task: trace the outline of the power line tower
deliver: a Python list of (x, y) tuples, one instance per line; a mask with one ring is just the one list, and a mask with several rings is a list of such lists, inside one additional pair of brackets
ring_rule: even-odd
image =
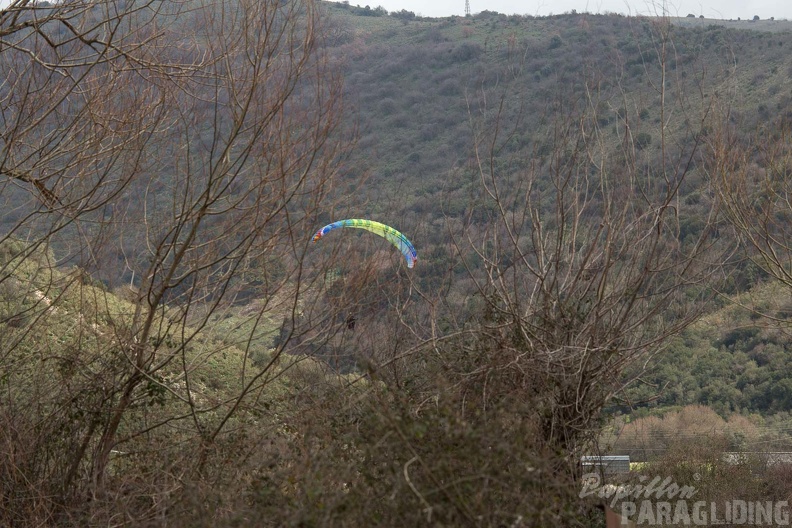
[(470, 2), (469, 0), (465, 0), (465, 14), (466, 16), (470, 16)]

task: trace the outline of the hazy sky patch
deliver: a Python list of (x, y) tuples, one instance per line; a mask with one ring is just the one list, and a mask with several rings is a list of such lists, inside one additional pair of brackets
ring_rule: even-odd
[[(706, 18), (729, 19), (751, 19), (755, 16), (765, 19), (771, 18), (792, 20), (792, 1), (786, 0), (677, 0), (673, 2), (649, 2), (640, 0), (469, 0), (472, 13), (488, 10), (502, 13), (541, 16), (552, 14), (560, 14), (573, 11), (595, 13), (618, 13), (634, 15), (650, 15), (665, 14), (682, 17), (692, 14), (698, 17), (702, 15)], [(383, 0), (361, 3), (354, 0), (350, 0), (349, 4), (374, 7), (381, 6), (390, 11), (408, 10), (428, 17), (442, 17), (454, 15), (465, 15), (465, 0)]]

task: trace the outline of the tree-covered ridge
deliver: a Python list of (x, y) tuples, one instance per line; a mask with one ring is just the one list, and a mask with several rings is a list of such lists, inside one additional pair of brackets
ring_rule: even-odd
[[(674, 26), (658, 19), (579, 14), (542, 18), (498, 15), (486, 12), (471, 18), (423, 19), (406, 24), (387, 16), (371, 22), (329, 5), (338, 43), (334, 48), (345, 63), (347, 100), (353, 104), (360, 137), (353, 158), (370, 183), (356, 195), (366, 211), (421, 232), (423, 244), (444, 255), (446, 251), (434, 233), (459, 228), (466, 217), (485, 218), (489, 206), (479, 198), (478, 161), (469, 146), (480, 141), (476, 131), (492, 130), (495, 115), (502, 116), (497, 144), (499, 172), (513, 178), (533, 168), (546, 175), (551, 169), (558, 131), (549, 126), (566, 113), (579, 113), (596, 124), (598, 148), (612, 153), (626, 147), (636, 152), (635, 160), (646, 174), (672, 162), (691, 172), (681, 188), (680, 238), (700, 230), (709, 201), (696, 184), (707, 179), (705, 160), (712, 152), (706, 137), (724, 115), (744, 141), (764, 122), (788, 119), (792, 97), (788, 85), (790, 34), (738, 31), (714, 25), (690, 29)], [(699, 145), (683, 141), (682, 137), (699, 137)]]
[[(610, 15), (564, 15), (548, 18), (518, 17), (484, 13), (471, 18), (427, 19), (405, 25), (394, 20), (371, 27), (365, 19), (346, 17), (331, 10), (347, 43), (339, 45), (347, 58), (347, 89), (360, 114), (362, 153), (378, 160), (373, 176), (386, 185), (393, 180), (410, 182), (410, 187), (432, 194), (431, 182), (447, 178), (450, 167), (462, 172), (470, 157), (464, 148), (470, 141), (469, 113), (477, 118), (483, 110), (481, 96), (487, 94), (491, 103), (508, 93), (509, 110), (521, 123), (503, 147), (531, 158), (548, 154), (548, 137), (542, 137), (543, 126), (561, 96), (571, 105), (589, 96), (602, 126), (609, 125), (612, 141), (620, 142), (625, 124), (631, 128), (641, 146), (657, 149), (661, 118), (655, 94), (659, 91), (660, 61), (665, 62), (669, 98), (684, 98), (698, 107), (706, 107), (712, 97), (732, 108), (734, 121), (747, 131), (768, 117), (787, 112), (791, 93), (785, 88), (789, 67), (790, 35), (730, 30), (716, 25), (692, 29), (670, 26), (660, 29), (658, 20)], [(664, 39), (670, 46), (661, 50)]]

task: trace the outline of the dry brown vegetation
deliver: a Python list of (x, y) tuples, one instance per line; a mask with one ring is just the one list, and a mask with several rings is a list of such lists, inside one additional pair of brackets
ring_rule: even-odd
[[(575, 82), (546, 93), (540, 118), (530, 112), (536, 105), (489, 81), (467, 90), (446, 70), (433, 79), (466, 110), (467, 132), (442, 138), (453, 119), (424, 127), (421, 138), (466, 152), (442, 171), (454, 179), (443, 200), (433, 193), (445, 185), (429, 179), (392, 200), (367, 183), (357, 152), (335, 55), (322, 38), (344, 47), (345, 28), (330, 24), (315, 1), (124, 2), (39, 4), (18, 0), (0, 14), (0, 117), (0, 193), (4, 229), (0, 243), (0, 524), (56, 526), (305, 526), (588, 526), (597, 519), (578, 499), (579, 456), (597, 444), (605, 405), (627, 385), (626, 367), (647, 362), (705, 310), (728, 271), (737, 238), (722, 234), (717, 193), (697, 167), (744, 167), (718, 139), (725, 138), (730, 116), (713, 111), (720, 102), (683, 92), (669, 21), (643, 26), (642, 47), (625, 44), (646, 74), (640, 96), (594, 67), (585, 73), (526, 52), (521, 58), (512, 39), (503, 64), (515, 79), (523, 72)], [(425, 241), (415, 272), (405, 269), (382, 242), (353, 236), (311, 244), (311, 235), (322, 222), (363, 209), (380, 199), (391, 214), (426, 211), (406, 224)], [(460, 65), (486, 54), (486, 42), (443, 48), (442, 32), (425, 37), (442, 48), (431, 64)], [(657, 431), (689, 422), (719, 427), (717, 417), (695, 408), (647, 425)], [(566, 33), (541, 45), (556, 58), (571, 37), (588, 41), (587, 34)], [(395, 113), (397, 89), (384, 87), (380, 107)], [(407, 61), (388, 65), (388, 77), (410, 74)], [(690, 212), (706, 212), (695, 229), (685, 224)], [(410, 120), (396, 114), (387, 126), (405, 128)], [(421, 154), (409, 151), (408, 163), (420, 163)], [(656, 113), (650, 127), (643, 106)]]

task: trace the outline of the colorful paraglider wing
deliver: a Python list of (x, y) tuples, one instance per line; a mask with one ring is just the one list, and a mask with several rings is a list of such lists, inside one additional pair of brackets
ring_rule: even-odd
[(408, 239), (399, 231), (389, 226), (374, 221), (362, 219), (348, 219), (339, 221), (326, 225), (316, 232), (313, 238), (314, 242), (318, 240), (331, 231), (335, 229), (348, 227), (364, 229), (370, 231), (383, 237), (397, 247), (404, 256), (407, 262), (407, 267), (412, 269), (417, 259), (417, 253), (415, 249)]
[(403, 234), (392, 228), (385, 226), (388, 231), (386, 231), (381, 235), (385, 238), (399, 249), (406, 259), (408, 268), (413, 268), (414, 265), (417, 259), (417, 252), (410, 242)]

